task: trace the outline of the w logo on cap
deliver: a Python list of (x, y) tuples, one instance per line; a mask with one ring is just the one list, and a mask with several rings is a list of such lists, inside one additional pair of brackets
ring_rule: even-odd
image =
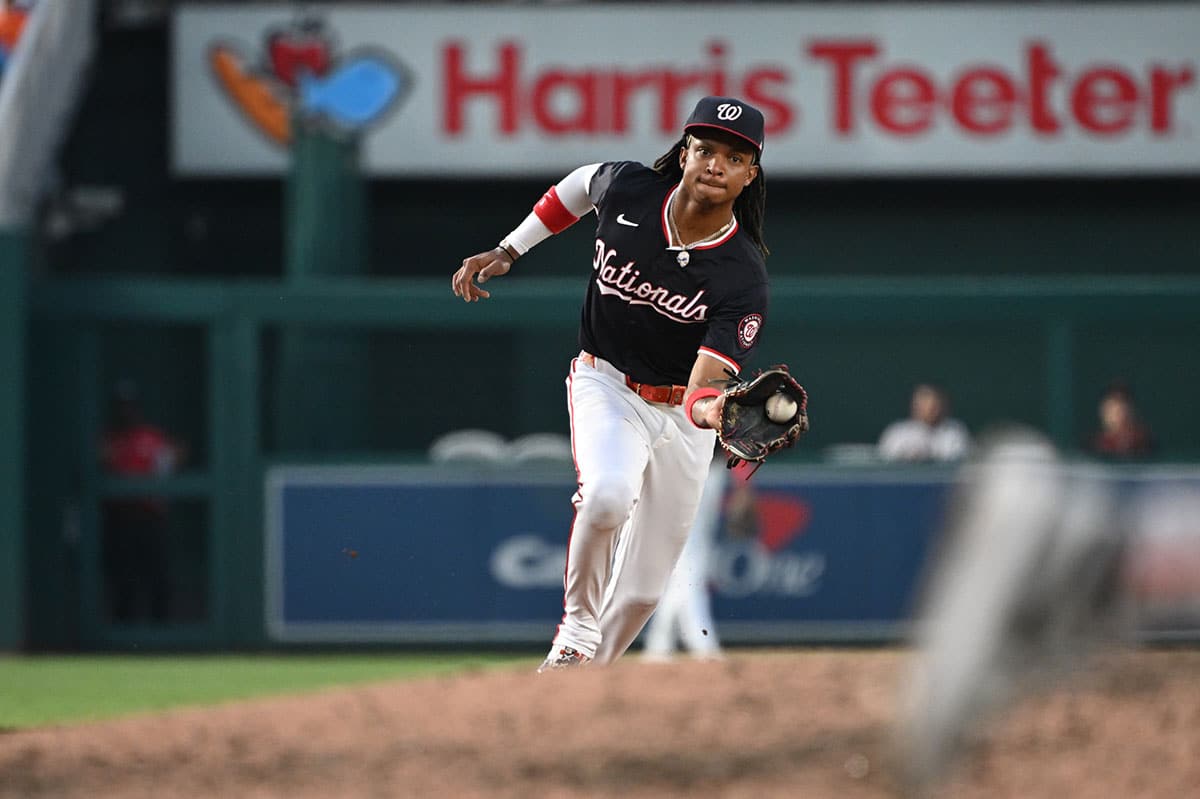
[(723, 103), (717, 106), (716, 118), (721, 120), (728, 121), (732, 121), (737, 119), (741, 116), (743, 109), (740, 105), (729, 103)]
[(743, 139), (753, 147), (756, 154), (761, 156), (764, 136), (764, 116), (757, 108), (734, 97), (708, 96), (699, 100), (683, 127), (684, 133), (690, 133), (707, 128), (714, 129)]

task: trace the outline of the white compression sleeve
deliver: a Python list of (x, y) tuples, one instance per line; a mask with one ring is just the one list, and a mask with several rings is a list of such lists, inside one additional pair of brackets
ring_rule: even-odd
[[(580, 167), (571, 172), (555, 185), (555, 191), (560, 202), (574, 217), (581, 217), (594, 209), (589, 195), (590, 181), (601, 164), (597, 163)], [(553, 234), (541, 220), (536, 213), (531, 212), (518, 226), (504, 238), (521, 256)]]

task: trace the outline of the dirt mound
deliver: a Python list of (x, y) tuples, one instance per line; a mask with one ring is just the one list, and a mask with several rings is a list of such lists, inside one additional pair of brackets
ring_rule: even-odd
[[(0, 735), (0, 797), (288, 797), (478, 797), (522, 799), (617, 797), (830, 797), (856, 799), (899, 796), (888, 746), (901, 653), (834, 650), (770, 654), (735, 654), (724, 662), (641, 663), (632, 655), (613, 667), (533, 675), (529, 669), (477, 672), (453, 677), (336, 690), (304, 697), (265, 700), (84, 725)], [(997, 725), (941, 796), (970, 799), (988, 797), (1182, 797), (1200, 783), (1200, 652), (1129, 653), (1112, 659), (1066, 690), (1022, 705)]]

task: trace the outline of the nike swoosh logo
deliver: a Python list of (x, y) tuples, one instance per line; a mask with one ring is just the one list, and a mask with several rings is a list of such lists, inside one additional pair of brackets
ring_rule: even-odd
[(637, 227), (640, 225), (638, 223), (630, 221), (626, 219), (623, 213), (618, 215), (616, 222), (622, 225), (633, 227)]

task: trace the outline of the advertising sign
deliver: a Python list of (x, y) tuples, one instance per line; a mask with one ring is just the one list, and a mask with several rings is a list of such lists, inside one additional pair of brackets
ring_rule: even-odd
[[(307, 642), (549, 642), (561, 617), (566, 544), (574, 513), (569, 501), (575, 489), (572, 474), (542, 478), (379, 467), (309, 468), (272, 469), (267, 482), (267, 628), (273, 640)], [(945, 480), (916, 480), (886, 474), (871, 476), (756, 479), (761, 528), (755, 540), (721, 540), (709, 566), (714, 608), (723, 640), (733, 642), (821, 639), (870, 640), (895, 637), (908, 613), (928, 542), (939, 525)]]
[(1200, 171), (1200, 85), (1200, 9), (1186, 4), (1095, 5), (791, 4), (740, 5), (715, 23), (715, 7), (615, 4), (524, 7), (468, 4), (441, 7), (305, 4), (300, 11), (290, 6), (184, 6), (175, 13), (173, 44), (173, 164), (183, 175), (278, 175), (285, 167), (294, 125), (317, 124), (363, 139), (365, 169), (379, 176), (447, 176), (559, 175), (580, 164), (617, 159), (652, 161), (671, 146), (695, 100), (707, 94), (736, 95), (761, 108), (767, 120), (764, 166), (775, 176), (1192, 173)]

